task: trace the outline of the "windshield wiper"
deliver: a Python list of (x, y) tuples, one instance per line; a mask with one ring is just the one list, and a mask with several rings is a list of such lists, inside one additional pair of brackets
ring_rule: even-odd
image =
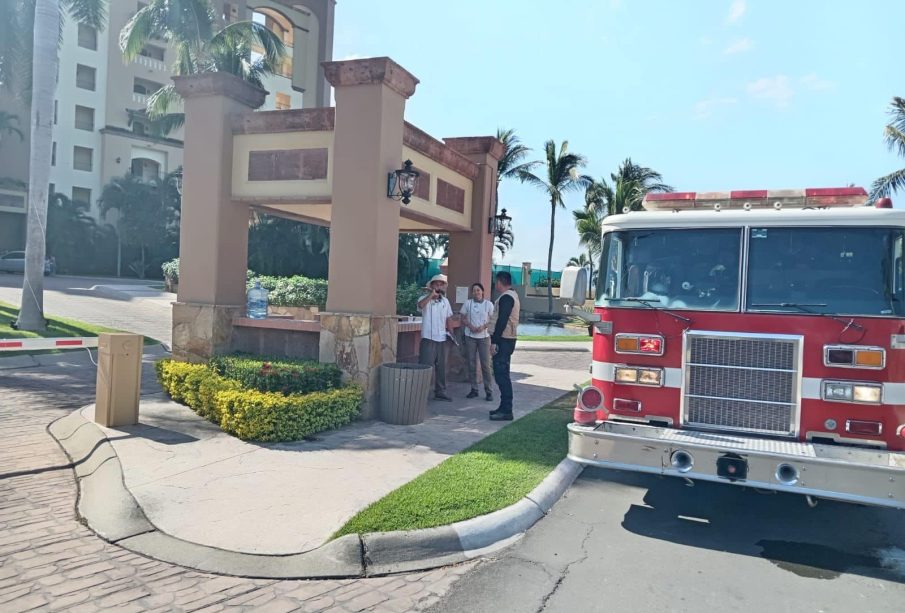
[(689, 325), (693, 323), (691, 319), (683, 316), (671, 311), (660, 305), (655, 305), (647, 299), (636, 297), (629, 297), (627, 298), (618, 298), (614, 300), (636, 302), (642, 304), (654, 310), (663, 312), (673, 317), (678, 320), (682, 321)]
[(776, 308), (776, 307), (785, 308), (795, 308), (806, 313), (818, 315), (827, 315), (824, 313), (815, 311), (807, 307), (826, 307), (827, 303), (797, 303), (786, 302), (782, 303), (773, 303), (751, 304), (750, 306), (754, 308), (767, 308), (771, 307)]
[(766, 303), (762, 304), (751, 304), (750, 306), (754, 308), (774, 307), (785, 308), (795, 308), (802, 312), (815, 315), (828, 317), (844, 325), (843, 333), (850, 328), (853, 328), (864, 331), (864, 327), (858, 323), (852, 318), (847, 321), (833, 314), (816, 311), (807, 307), (826, 307), (827, 303)]

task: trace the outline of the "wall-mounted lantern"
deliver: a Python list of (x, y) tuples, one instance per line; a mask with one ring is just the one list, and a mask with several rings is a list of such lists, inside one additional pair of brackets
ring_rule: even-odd
[(176, 190), (180, 197), (182, 196), (183, 192), (183, 171), (181, 166), (172, 175), (174, 186)]
[(505, 207), (501, 212), (495, 216), (489, 218), (488, 223), (488, 232), (498, 238), (503, 238), (508, 233), (511, 228), (511, 217), (507, 215)]
[(388, 173), (387, 193), (387, 197), (396, 200), (401, 200), (403, 204), (409, 204), (411, 200), (412, 195), (416, 189), (419, 173), (412, 168), (413, 164), (410, 160), (406, 160), (403, 165), (404, 168)]

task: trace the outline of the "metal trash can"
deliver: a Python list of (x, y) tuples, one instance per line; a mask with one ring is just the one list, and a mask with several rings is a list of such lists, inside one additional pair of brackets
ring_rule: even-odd
[(379, 414), (382, 421), (396, 425), (411, 425), (424, 422), (427, 411), (427, 404), (432, 382), (433, 366), (410, 363), (387, 363), (380, 366)]

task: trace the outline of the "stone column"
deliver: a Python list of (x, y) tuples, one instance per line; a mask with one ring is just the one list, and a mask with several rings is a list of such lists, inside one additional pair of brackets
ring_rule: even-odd
[(339, 364), (347, 377), (365, 387), (366, 399), (362, 415), (367, 418), (375, 416), (379, 364), (396, 360), (396, 290), (400, 202), (387, 198), (387, 174), (401, 167), (405, 101), (414, 93), (418, 80), (388, 57), (324, 63), (325, 76), (335, 89), (334, 165), (330, 231), (329, 280), (326, 313), (321, 313), (320, 361)]
[(257, 108), (264, 103), (267, 92), (225, 72), (174, 78), (177, 92), (184, 98), (186, 113), (180, 239), (180, 278), (177, 301), (173, 306), (173, 355), (181, 359), (199, 361), (229, 350), (233, 316), (244, 312), (249, 214), (248, 206), (232, 202), (233, 137), (230, 116), (234, 113)]
[[(504, 145), (493, 136), (479, 137), (445, 138), (444, 142), (451, 148), (463, 154), (478, 165), (479, 172), (473, 183), (471, 218), (471, 232), (450, 232), (449, 239), (448, 273), (451, 301), (455, 300), (456, 286), (469, 286), (478, 281), (485, 287), (485, 296), (490, 300), (492, 289), (492, 260), (494, 245), (494, 236), (488, 229), (488, 222), (496, 213), (497, 164), (504, 151)], [(450, 348), (448, 378), (453, 381), (469, 381), (465, 354), (464, 333), (457, 332), (459, 346)], [(458, 303), (452, 306), (457, 313), (462, 305)]]

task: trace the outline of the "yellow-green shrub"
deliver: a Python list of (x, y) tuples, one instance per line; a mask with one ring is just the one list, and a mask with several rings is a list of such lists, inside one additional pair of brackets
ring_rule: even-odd
[(244, 440), (269, 441), (283, 441), (298, 440), (321, 431), (340, 427), (350, 422), (358, 413), (363, 397), (362, 390), (353, 386), (322, 392), (285, 395), (279, 392), (263, 392), (245, 388), (237, 381), (222, 377), (207, 365), (191, 364), (167, 359), (156, 362), (155, 367), (161, 385), (171, 398), (188, 406), (201, 416), (220, 425), (223, 430)]
[(226, 391), (217, 394), (217, 403), (221, 417), (221, 428), (243, 440), (270, 441), (283, 441), (298, 440), (324, 430), (337, 428), (348, 423), (358, 414), (363, 396), (359, 388), (353, 386), (330, 391), (288, 395), (272, 392), (260, 392), (256, 390)]
[(197, 376), (210, 370), (203, 364), (194, 364), (167, 359), (156, 361), (155, 368), (158, 379), (162, 387), (172, 399), (178, 402), (187, 404), (185, 394), (189, 391), (186, 386), (186, 381), (188, 377), (193, 375)]

